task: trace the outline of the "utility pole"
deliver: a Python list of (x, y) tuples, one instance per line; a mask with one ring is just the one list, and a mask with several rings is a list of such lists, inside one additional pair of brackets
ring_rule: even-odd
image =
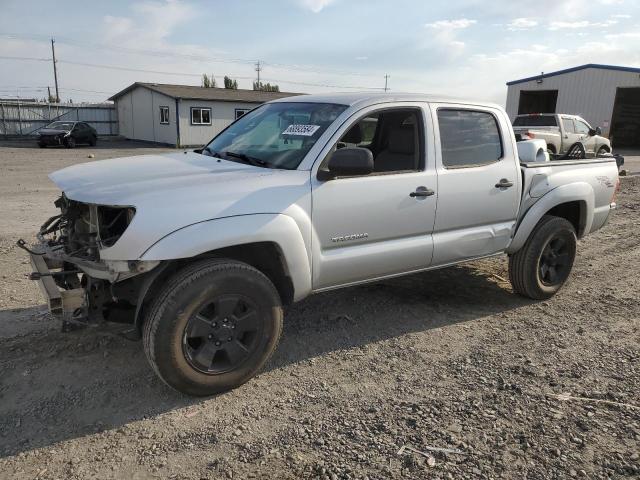
[(385, 82), (384, 91), (387, 92), (388, 90), (388, 80), (390, 77), (390, 75), (386, 74), (385, 73), (384, 79), (385, 77)]
[(58, 86), (57, 71), (54, 42), (55, 43), (54, 39), (52, 37), (51, 41), (52, 51), (53, 66), (54, 74), (55, 87), (56, 99), (56, 103), (59, 103), (60, 101)]
[(256, 65), (255, 71), (257, 72), (257, 81), (258, 89), (262, 88), (261, 87), (260, 82), (260, 72), (262, 69), (260, 61), (257, 61), (255, 65)]

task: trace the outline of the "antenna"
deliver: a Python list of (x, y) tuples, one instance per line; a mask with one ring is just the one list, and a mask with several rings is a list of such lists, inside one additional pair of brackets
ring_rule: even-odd
[(388, 88), (388, 80), (390, 77), (390, 75), (386, 74), (385, 74), (384, 79), (385, 77), (385, 83), (384, 90), (386, 93), (389, 89)]

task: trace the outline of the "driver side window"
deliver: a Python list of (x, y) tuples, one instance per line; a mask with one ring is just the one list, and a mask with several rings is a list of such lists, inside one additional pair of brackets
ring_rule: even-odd
[(374, 163), (374, 173), (392, 173), (412, 171), (417, 171), (423, 169), (424, 133), (422, 118), (419, 108), (390, 109), (372, 113), (361, 118), (348, 129), (335, 146), (336, 149), (351, 147), (366, 148), (372, 152)]
[(590, 128), (583, 122), (579, 120), (574, 120), (574, 121), (576, 128), (576, 132), (580, 134), (588, 134), (590, 130)]

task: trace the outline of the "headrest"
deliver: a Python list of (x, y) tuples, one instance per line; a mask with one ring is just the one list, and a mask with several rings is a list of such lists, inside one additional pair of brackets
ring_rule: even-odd
[(347, 143), (358, 144), (362, 142), (363, 136), (361, 127), (359, 122), (352, 127), (348, 131), (343, 137), (341, 141)]
[(390, 130), (389, 135), (388, 151), (392, 153), (405, 154), (413, 154), (415, 150), (415, 145), (414, 128), (412, 124), (407, 126), (404, 126)]

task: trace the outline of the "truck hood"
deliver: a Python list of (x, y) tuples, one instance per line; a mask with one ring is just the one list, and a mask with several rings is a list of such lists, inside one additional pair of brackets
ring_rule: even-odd
[(126, 232), (111, 250), (122, 248), (121, 242), (126, 242), (128, 237), (142, 248), (176, 230), (195, 223), (213, 219), (233, 216), (266, 213), (283, 213), (302, 204), (310, 203), (310, 175), (308, 171), (269, 169), (228, 161), (191, 152), (138, 156), (91, 162), (72, 166), (52, 173), (49, 177), (71, 200), (101, 205), (136, 207), (136, 214)]
[(267, 169), (220, 159), (191, 152), (136, 156), (90, 162), (76, 165), (53, 172), (48, 177), (71, 199), (87, 203), (106, 205), (139, 206), (153, 199), (155, 205), (160, 205), (168, 201), (177, 201), (176, 196), (188, 197), (203, 189), (226, 194), (244, 192), (258, 188), (271, 177), (292, 171)]

